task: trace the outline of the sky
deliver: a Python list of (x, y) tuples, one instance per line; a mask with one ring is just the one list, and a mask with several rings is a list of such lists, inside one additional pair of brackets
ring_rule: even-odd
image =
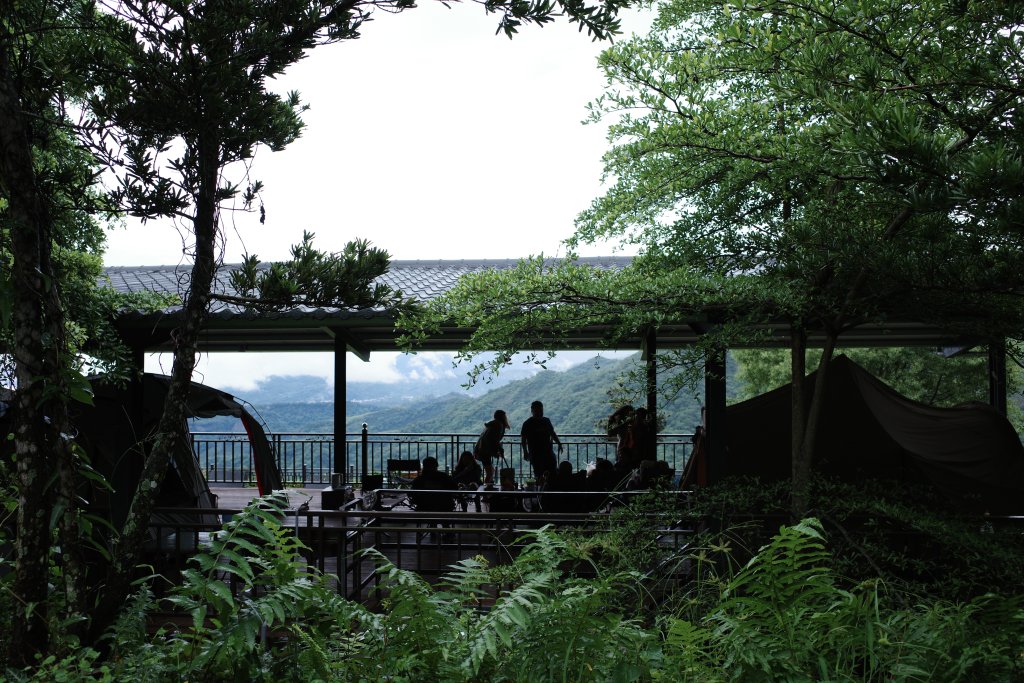
[[(596, 43), (565, 20), (542, 27), (524, 26), (513, 40), (495, 34), (498, 20), (474, 3), (445, 5), (429, 2), (400, 14), (381, 13), (363, 27), (361, 39), (317, 48), (270, 86), (279, 93), (297, 90), (308, 105), (303, 136), (281, 152), (259, 151), (251, 167), (251, 177), (263, 181), (266, 222), (240, 211), (225, 211), (224, 262), (238, 262), (246, 252), (267, 260), (284, 259), (306, 229), (316, 234), (318, 249), (337, 251), (350, 239), (365, 238), (400, 260), (515, 258), (538, 254), (564, 256), (562, 241), (572, 235), (574, 219), (601, 191), (602, 154), (608, 149), (606, 124), (584, 124), (587, 103), (600, 95), (605, 84), (596, 59), (607, 43)], [(208, 383), (237, 388), (269, 374), (312, 374), (331, 377), (330, 354), (221, 354), (198, 369)], [(104, 260), (107, 266), (170, 265), (185, 263), (181, 236), (172, 222), (129, 223), (110, 232)], [(377, 354), (368, 364), (349, 356), (349, 380), (396, 381), (393, 354)], [(630, 10), (623, 17), (624, 36), (645, 30), (650, 22), (650, 11)], [(424, 372), (451, 372), (450, 356), (421, 354)], [(624, 254), (609, 243), (580, 248), (581, 255)], [(147, 358), (147, 370), (169, 369), (169, 359)], [(575, 357), (566, 353), (562, 365)]]

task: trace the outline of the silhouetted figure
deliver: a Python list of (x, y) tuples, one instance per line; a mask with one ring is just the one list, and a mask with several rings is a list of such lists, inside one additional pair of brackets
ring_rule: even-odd
[(598, 458), (595, 462), (594, 468), (588, 472), (585, 491), (601, 492), (586, 497), (588, 510), (595, 511), (601, 508), (607, 500), (606, 492), (614, 490), (621, 479), (614, 466), (608, 459)]
[(433, 457), (427, 457), (423, 459), (421, 472), (412, 482), (409, 497), (417, 511), (428, 512), (450, 512), (455, 510), (455, 500), (453, 493), (445, 493), (440, 491), (452, 491), (456, 489), (456, 484), (451, 476), (439, 470), (438, 461)]
[(470, 451), (464, 451), (461, 454), (452, 475), (455, 484), (464, 488), (476, 488), (482, 483), (483, 477), (483, 471), (481, 466)]
[(628, 485), (628, 489), (643, 490), (670, 486), (672, 482), (673, 471), (665, 461), (649, 460), (644, 460), (633, 473)]
[(615, 462), (623, 472), (633, 468), (636, 455), (634, 436), (634, 408), (630, 405), (625, 405), (616, 410), (608, 419), (607, 430), (608, 435), (616, 437), (617, 441)]
[(493, 419), (485, 423), (484, 429), (477, 441), (474, 451), (474, 455), (480, 462), (483, 467), (485, 476), (484, 483), (492, 483), (494, 471), (493, 463), (494, 459), (504, 457), (501, 441), (505, 433), (509, 428), (509, 423), (505, 411), (496, 409)]
[(615, 475), (615, 468), (609, 460), (602, 458), (598, 458), (595, 462), (594, 468), (588, 472), (587, 483), (587, 490), (596, 491), (609, 491), (614, 489), (618, 481)]
[(639, 466), (640, 462), (647, 460), (657, 460), (657, 428), (654, 420), (646, 408), (640, 407), (635, 410), (631, 428), (635, 462), (635, 466)]
[(523, 458), (531, 463), (536, 481), (540, 484), (548, 472), (555, 470), (557, 462), (552, 443), (557, 444), (559, 454), (564, 449), (549, 418), (544, 416), (542, 402), (534, 401), (531, 405), (531, 417), (524, 421), (521, 428), (521, 446)]
[(574, 474), (572, 464), (567, 461), (562, 461), (557, 465), (557, 469), (548, 478), (541, 499), (542, 509), (546, 512), (558, 513), (579, 511), (580, 507), (578, 497), (570, 495), (558, 495), (562, 493), (571, 492), (579, 490)]
[[(489, 504), (489, 510), (492, 512), (523, 512), (522, 497), (515, 495), (504, 495), (501, 493), (496, 493), (490, 497)], [(502, 468), (500, 472), (500, 492), (517, 491), (518, 487), (515, 480), (515, 470), (512, 468)]]

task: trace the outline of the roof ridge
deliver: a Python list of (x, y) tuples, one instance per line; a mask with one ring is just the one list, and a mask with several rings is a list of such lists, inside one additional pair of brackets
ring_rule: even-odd
[[(475, 267), (491, 265), (512, 265), (529, 260), (533, 257), (519, 257), (515, 258), (427, 259), (392, 259), (389, 264), (393, 267), (449, 267), (458, 266)], [(544, 262), (556, 262), (569, 261), (583, 263), (627, 263), (633, 260), (634, 256), (609, 256), (587, 256), (570, 258), (564, 257), (544, 257)], [(170, 265), (104, 266), (104, 272), (162, 271), (185, 269), (191, 269), (191, 264)], [(225, 268), (236, 268), (241, 267), (242, 263), (223, 263), (218, 267)], [(266, 265), (274, 261), (260, 261), (259, 265)]]

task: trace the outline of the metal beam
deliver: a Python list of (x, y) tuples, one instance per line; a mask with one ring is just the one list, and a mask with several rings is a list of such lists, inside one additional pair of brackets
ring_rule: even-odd
[(335, 350), (339, 342), (343, 342), (347, 348), (351, 352), (364, 362), (369, 362), (370, 358), (371, 350), (368, 346), (353, 336), (348, 329), (325, 327), (321, 327), (329, 336), (335, 340)]

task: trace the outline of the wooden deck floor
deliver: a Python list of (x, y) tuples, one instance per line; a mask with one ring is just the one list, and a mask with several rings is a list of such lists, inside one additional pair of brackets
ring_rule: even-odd
[[(258, 497), (259, 493), (257, 489), (253, 487), (233, 486), (235, 487), (211, 487), (211, 491), (218, 497), (218, 507), (225, 509), (240, 509), (245, 507), (253, 498)], [(311, 487), (284, 489), (289, 497), (289, 506), (294, 509), (307, 502), (309, 503), (310, 509), (320, 510), (323, 484)]]
[[(306, 561), (334, 582), (341, 594), (368, 605), (375, 603), (378, 596), (374, 576), (377, 560), (362, 554), (366, 548), (375, 548), (396, 567), (413, 571), (432, 583), (460, 560), (478, 556), (493, 564), (508, 563), (518, 551), (516, 541), (524, 529), (535, 525), (518, 526), (510, 522), (464, 512), (425, 514), (398, 507), (390, 513), (344, 512), (322, 509), (320, 496), (324, 486), (286, 489), (292, 511), (308, 502), (308, 514), (289, 515), (282, 521), (285, 526), (295, 528), (297, 534), (310, 549)], [(218, 507), (223, 510), (240, 510), (259, 494), (253, 487), (220, 487), (211, 490), (218, 496)], [(369, 520), (368, 515), (373, 515), (372, 525), (363, 527)]]

